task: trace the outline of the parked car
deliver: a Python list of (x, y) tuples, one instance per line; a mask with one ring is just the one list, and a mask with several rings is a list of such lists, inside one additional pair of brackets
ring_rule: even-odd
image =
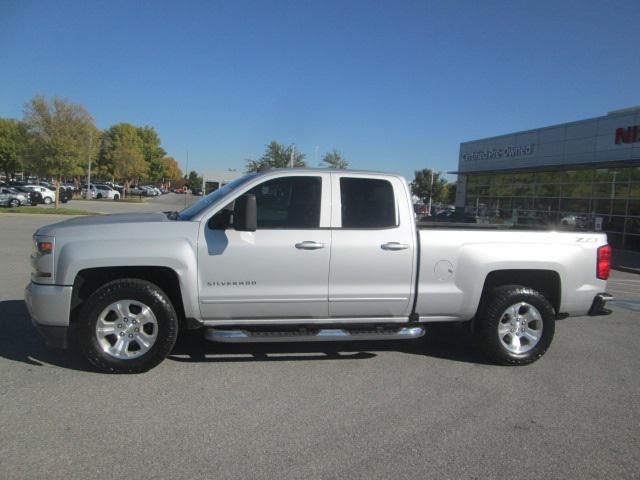
[(428, 206), (421, 202), (418, 202), (413, 204), (414, 214), (416, 218), (418, 218), (427, 215), (428, 211)]
[[(12, 187), (0, 187), (0, 195), (1, 193), (8, 203), (2, 205), (13, 207), (18, 207), (22, 205), (29, 205), (30, 201), (28, 193), (22, 192)], [(9, 197), (4, 197), (5, 195)]]
[(56, 196), (55, 191), (43, 186), (39, 185), (28, 184), (23, 187), (32, 191), (35, 191), (40, 193), (42, 197), (42, 202), (45, 204), (49, 204), (55, 202)]
[(42, 194), (38, 191), (32, 189), (29, 193), (29, 197), (31, 205), (36, 205), (44, 203)]
[(147, 192), (146, 191), (143, 187), (139, 186), (132, 186), (134, 187), (130, 187), (128, 194), (130, 195), (141, 196), (146, 196)]
[(588, 228), (589, 222), (588, 218), (583, 216), (571, 215), (567, 215), (560, 220), (560, 225), (563, 227), (573, 227), (577, 229), (582, 230)]
[(467, 322), (478, 346), (494, 362), (519, 366), (539, 360), (552, 343), (556, 317), (606, 314), (605, 303), (613, 297), (605, 293), (612, 254), (605, 234), (538, 231), (501, 231), (480, 226), (461, 228), (448, 224), (419, 227), (414, 220), (409, 184), (399, 175), (319, 169), (280, 169), (243, 176), (180, 212), (126, 214), (77, 218), (41, 228), (34, 234), (33, 272), (24, 297), (33, 322), (49, 344), (67, 347), (70, 326), (86, 359), (101, 371), (134, 373), (148, 370), (162, 361), (172, 350), (180, 328), (201, 329), (206, 340), (235, 343), (346, 340), (408, 340), (424, 336), (430, 322)]
[(73, 191), (72, 191), (68, 189), (60, 189), (60, 202), (62, 203), (66, 203), (73, 198)]
[(119, 193), (122, 194), (123, 192), (123, 186), (119, 184), (111, 182), (104, 182), (104, 184), (110, 187), (115, 190)]
[(82, 189), (81, 194), (81, 198), (107, 199), (120, 200), (120, 193), (116, 190), (107, 185), (99, 184), (91, 184), (89, 188), (89, 194), (87, 194), (87, 190), (86, 186)]
[(156, 187), (150, 186), (143, 186), (142, 188), (146, 191), (146, 195), (149, 196), (158, 196), (162, 193)]

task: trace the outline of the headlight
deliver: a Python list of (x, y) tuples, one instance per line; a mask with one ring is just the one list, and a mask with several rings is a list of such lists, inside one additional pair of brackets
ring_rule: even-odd
[(32, 279), (35, 283), (54, 283), (54, 252), (55, 242), (54, 237), (42, 236), (34, 236), (34, 250), (31, 256), (31, 262), (33, 271), (31, 275)]

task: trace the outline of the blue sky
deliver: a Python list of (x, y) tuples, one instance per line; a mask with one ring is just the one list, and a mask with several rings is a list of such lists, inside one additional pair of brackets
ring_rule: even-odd
[(119, 121), (155, 126), (166, 150), (184, 165), (188, 148), (191, 170), (242, 169), (246, 158), (257, 158), (271, 139), (296, 145), (314, 165), (316, 145), (320, 155), (334, 147), (342, 151), (354, 168), (398, 171), (412, 178), (414, 169), (429, 167), (445, 171), (456, 170), (459, 142), (604, 114), (610, 110), (640, 104), (640, 51), (638, 47), (640, 12), (637, 1), (600, 2), (518, 1), (501, 2), (299, 1), (250, 2), (126, 1), (40, 2), (0, 0), (0, 116), (21, 117), (24, 103), (36, 94), (57, 95), (85, 105), (101, 129)]

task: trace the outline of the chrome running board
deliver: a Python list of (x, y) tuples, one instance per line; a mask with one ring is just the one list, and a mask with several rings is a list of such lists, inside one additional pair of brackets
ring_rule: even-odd
[(206, 340), (227, 343), (251, 343), (284, 342), (329, 341), (360, 341), (383, 340), (400, 340), (420, 338), (426, 333), (423, 327), (411, 327), (409, 328), (370, 330), (325, 329), (280, 331), (233, 330), (210, 328), (206, 328), (204, 335)]

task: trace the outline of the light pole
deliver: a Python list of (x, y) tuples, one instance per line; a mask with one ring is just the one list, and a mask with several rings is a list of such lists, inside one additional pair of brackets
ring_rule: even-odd
[(86, 197), (87, 199), (91, 199), (90, 185), (91, 185), (91, 160), (92, 154), (91, 156), (92, 144), (92, 133), (90, 133), (89, 136), (89, 143), (88, 156), (89, 156), (88, 163), (88, 168)]
[(432, 199), (433, 195), (433, 188), (434, 178), (433, 169), (429, 172), (431, 173), (430, 178), (430, 187), (429, 194), (428, 211), (426, 215), (431, 216)]
[[(188, 174), (189, 165), (189, 151), (187, 148), (186, 155), (186, 171), (187, 179), (188, 179), (189, 172)], [(184, 201), (185, 209), (187, 206), (187, 195), (186, 190), (189, 190), (187, 189), (189, 188), (185, 189), (184, 197)]]

